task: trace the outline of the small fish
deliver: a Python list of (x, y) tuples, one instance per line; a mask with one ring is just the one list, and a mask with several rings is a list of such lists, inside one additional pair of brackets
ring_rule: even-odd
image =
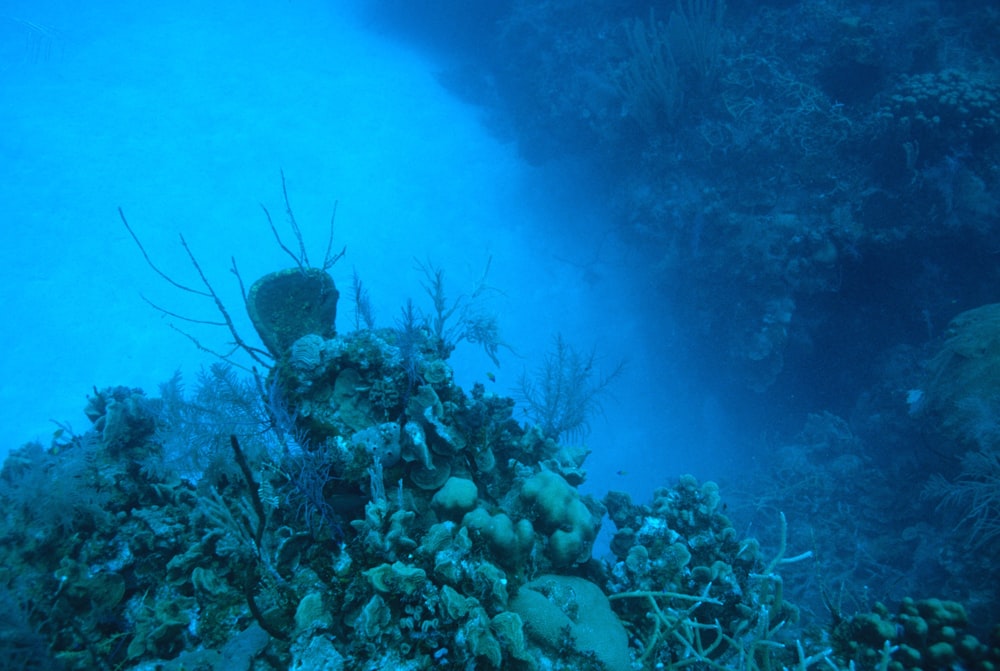
[(496, 381), (496, 377), (494, 373), (490, 372), (486, 372), (486, 376), (490, 381), (495, 383)]
[(616, 475), (622, 476), (626, 476), (628, 473), (626, 470), (622, 469), (616, 471)]

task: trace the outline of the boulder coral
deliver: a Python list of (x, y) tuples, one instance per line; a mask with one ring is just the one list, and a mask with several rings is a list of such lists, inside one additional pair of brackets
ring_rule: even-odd
[(575, 488), (571, 487), (566, 480), (552, 471), (542, 470), (527, 480), (520, 489), (521, 506), (534, 521), (535, 529), (547, 535), (547, 554), (556, 567), (565, 567), (584, 562), (589, 559), (594, 539), (599, 529), (603, 508), (596, 514), (586, 505)]
[(593, 655), (606, 671), (628, 671), (631, 666), (626, 628), (612, 610), (608, 599), (598, 586), (582, 578), (558, 575), (543, 575), (523, 586), (511, 604), (511, 610), (523, 620), (529, 640), (547, 650), (573, 657)]

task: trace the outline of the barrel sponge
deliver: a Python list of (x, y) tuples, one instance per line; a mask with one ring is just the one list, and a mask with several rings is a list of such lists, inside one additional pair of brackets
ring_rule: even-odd
[(627, 671), (631, 668), (627, 633), (623, 624), (611, 609), (609, 600), (597, 585), (579, 577), (555, 575), (543, 575), (522, 587), (511, 603), (510, 610), (518, 614), (522, 620), (528, 637), (535, 645), (554, 653), (561, 653), (568, 632), (572, 647), (578, 654), (595, 657), (608, 671)]
[(529, 478), (522, 486), (520, 496), (525, 509), (533, 515), (539, 532), (549, 535), (548, 556), (554, 565), (563, 567), (589, 560), (593, 542), (600, 524), (600, 517), (595, 517), (574, 488), (563, 478), (554, 472), (543, 470)]
[(477, 487), (472, 480), (456, 477), (450, 477), (434, 495), (431, 503), (436, 512), (442, 517), (449, 520), (458, 521), (464, 515), (475, 508), (478, 495)]
[(248, 314), (264, 345), (275, 358), (280, 358), (298, 340), (305, 335), (316, 334), (327, 340), (334, 337), (337, 302), (340, 295), (332, 278), (324, 269), (299, 267), (271, 273), (257, 280), (251, 287), (246, 299)]

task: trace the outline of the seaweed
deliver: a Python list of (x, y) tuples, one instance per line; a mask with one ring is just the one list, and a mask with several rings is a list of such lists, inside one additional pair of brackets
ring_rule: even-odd
[(933, 474), (921, 492), (924, 499), (937, 499), (937, 510), (950, 509), (960, 516), (956, 526), (968, 535), (964, 546), (971, 551), (989, 549), (1000, 539), (1000, 454), (990, 448), (968, 451), (962, 458), (960, 472), (955, 478), (950, 480), (940, 473)]
[(84, 529), (91, 530), (99, 527), (101, 522), (109, 517), (106, 507), (110, 504), (111, 492), (107, 469), (102, 469), (101, 447), (94, 434), (90, 434), (78, 445), (53, 454), (37, 442), (28, 443), (9, 455), (0, 476), (0, 503), (19, 523), (15, 526), (22, 529), (43, 529), (47, 532), (55, 531), (70, 534)]
[(255, 462), (262, 460), (264, 455), (278, 449), (279, 437), (271, 430), (274, 425), (271, 414), (253, 380), (239, 375), (229, 363), (217, 362), (199, 371), (195, 393), (190, 399), (186, 397), (180, 371), (160, 387), (160, 405), (157, 421), (156, 442), (161, 446), (160, 450), (148, 452), (142, 462), (142, 470), (152, 478), (162, 481), (172, 476), (185, 478), (194, 481), (204, 478), (211, 480), (235, 476), (229, 442), (229, 435), (238, 434), (248, 437), (246, 448), (250, 459)]
[(352, 274), (351, 294), (354, 305), (355, 330), (361, 331), (362, 327), (370, 331), (375, 328), (375, 312), (370, 295), (367, 289), (363, 284), (359, 275), (355, 268)]
[(295, 519), (302, 521), (311, 536), (316, 539), (328, 539), (339, 543), (344, 535), (339, 516), (328, 498), (327, 491), (337, 478), (338, 465), (326, 450), (306, 446), (286, 458), (284, 468), (290, 490), (288, 498), (289, 506), (295, 508)]
[(0, 671), (58, 671), (65, 666), (52, 655), (45, 637), (34, 628), (22, 604), (11, 591), (5, 588), (0, 588)]
[(501, 347), (511, 349), (501, 337), (498, 316), (487, 308), (486, 298), (500, 291), (486, 283), (492, 260), (491, 256), (487, 261), (483, 272), (469, 294), (462, 294), (453, 300), (448, 298), (445, 290), (443, 269), (431, 262), (417, 262), (417, 267), (424, 276), (421, 286), (432, 301), (433, 311), (425, 319), (438, 344), (440, 358), (446, 359), (458, 344), (464, 340), (481, 346), (494, 365), (499, 366), (498, 352)]

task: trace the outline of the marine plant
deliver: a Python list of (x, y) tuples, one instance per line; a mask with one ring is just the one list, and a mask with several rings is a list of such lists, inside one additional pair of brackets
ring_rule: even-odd
[(926, 364), (927, 371), (919, 388), (912, 390), (911, 414), (949, 457), (926, 481), (922, 493), (924, 499), (934, 502), (939, 513), (945, 514), (953, 525), (950, 531), (966, 549), (988, 554), (1000, 539), (1000, 437), (996, 416), (998, 393), (997, 372), (1000, 361), (1000, 339), (997, 334), (1000, 323), (1000, 304), (987, 304), (958, 314), (949, 324), (939, 350)]
[(589, 423), (594, 414), (600, 411), (603, 397), (607, 395), (611, 384), (622, 372), (624, 364), (619, 362), (610, 372), (603, 372), (599, 369), (595, 352), (582, 353), (567, 341), (561, 334), (556, 334), (551, 351), (546, 354), (543, 362), (533, 374), (523, 373), (519, 380), (519, 391), (529, 419), (540, 427), (545, 436), (552, 439), (567, 438), (580, 438), (589, 432)]
[(368, 289), (364, 286), (356, 269), (352, 272), (351, 296), (354, 307), (354, 326), (355, 330), (360, 330), (363, 326), (370, 330), (375, 328), (375, 310)]
[(421, 286), (432, 301), (433, 310), (424, 318), (436, 339), (441, 357), (446, 359), (448, 354), (459, 342), (464, 341), (480, 345), (496, 366), (500, 366), (498, 353), (501, 347), (510, 348), (501, 338), (497, 315), (486, 306), (488, 297), (498, 291), (487, 283), (492, 258), (489, 258), (481, 275), (468, 294), (462, 294), (452, 301), (447, 297), (444, 280), (444, 269), (429, 261), (417, 263), (417, 267), (423, 276)]
[(966, 546), (976, 551), (996, 544), (1000, 536), (1000, 454), (992, 448), (968, 451), (961, 459), (960, 473), (951, 481), (939, 473), (932, 475), (923, 489), (922, 496), (938, 502), (938, 510), (949, 509), (958, 512), (957, 527), (967, 534)]
[(25, 611), (25, 604), (19, 603), (13, 593), (7, 589), (0, 589), (0, 671), (57, 671), (63, 667), (51, 654), (46, 638), (34, 629)]
[(723, 0), (689, 0), (677, 3), (666, 24), (657, 20), (651, 6), (648, 21), (638, 18), (624, 21), (624, 31), (628, 57), (617, 74), (618, 91), (628, 115), (635, 119), (646, 135), (655, 136), (676, 124), (684, 108), (685, 98), (701, 93), (713, 83), (719, 67), (725, 35), (722, 26), (726, 6)]

